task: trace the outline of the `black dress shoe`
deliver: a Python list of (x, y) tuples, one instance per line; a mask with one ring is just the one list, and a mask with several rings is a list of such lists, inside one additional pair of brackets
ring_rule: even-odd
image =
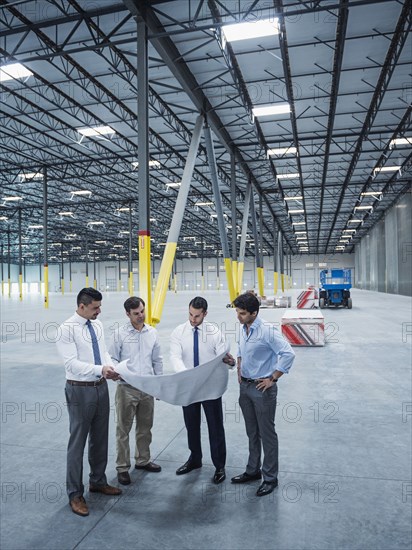
[(196, 464), (189, 461), (187, 461), (187, 462), (176, 470), (176, 475), (182, 475), (187, 473), (195, 469), (201, 468), (203, 464)]
[(225, 469), (223, 468), (219, 469), (216, 469), (215, 473), (213, 477), (213, 483), (218, 484), (222, 483), (226, 478)]
[(151, 472), (156, 472), (156, 473), (161, 471), (161, 466), (156, 464), (152, 462), (147, 463), (149, 464), (143, 465), (135, 465), (135, 469), (140, 469), (145, 470)]
[(129, 485), (131, 482), (130, 476), (128, 472), (126, 471), (124, 472), (120, 472), (117, 474), (118, 482), (123, 485)]
[(269, 494), (273, 492), (273, 490), (278, 486), (278, 482), (277, 480), (273, 482), (270, 482), (264, 481), (259, 487), (256, 493), (257, 496), (264, 496)]
[(244, 473), (234, 477), (231, 480), (232, 483), (244, 483), (261, 479), (261, 472), (260, 469), (257, 473), (252, 475), (245, 472)]

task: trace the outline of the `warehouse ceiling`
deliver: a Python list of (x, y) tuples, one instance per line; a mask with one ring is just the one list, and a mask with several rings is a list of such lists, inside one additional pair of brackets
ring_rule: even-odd
[[(130, 234), (136, 256), (139, 206), (138, 131), (137, 19), (147, 22), (149, 43), (149, 131), (152, 252), (155, 258), (162, 255), (179, 188), (172, 186), (181, 180), (196, 118), (202, 112), (212, 131), (229, 243), (239, 242), (246, 187), (252, 185), (264, 254), (272, 253), (276, 234), (281, 231), (284, 251), (296, 254), (330, 254), (353, 251), (355, 246), (400, 195), (410, 190), (412, 134), (411, 127), (411, 0), (252, 1), (212, 0), (141, 1), (133, 0), (0, 0), (0, 84), (1, 96), (0, 179), (1, 189), (0, 224), (3, 257), (7, 257), (9, 241), (11, 261), (17, 260), (20, 237), (25, 263), (35, 263), (43, 258), (44, 184), (47, 180), (47, 224), (49, 262), (84, 260), (86, 254), (99, 260), (126, 258)], [(179, 242), (178, 256), (215, 256), (221, 248), (217, 224), (205, 143), (201, 141)], [(260, 38), (226, 41), (226, 25), (242, 22), (258, 22), (269, 20), (277, 32)], [(253, 115), (253, 108), (274, 105), (288, 108), (283, 114)], [(18, 63), (31, 72), (10, 78), (10, 65)], [(90, 129), (109, 125), (111, 133), (90, 134)], [(249, 239), (246, 252), (251, 255), (258, 244)], [(232, 202), (236, 201), (236, 219), (232, 219)]]

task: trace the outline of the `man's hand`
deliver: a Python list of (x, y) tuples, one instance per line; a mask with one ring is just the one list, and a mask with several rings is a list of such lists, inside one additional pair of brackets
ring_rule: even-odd
[(102, 371), (102, 376), (107, 379), (116, 380), (119, 378), (118, 372), (117, 374), (112, 366), (103, 366)]
[(259, 381), (256, 387), (259, 390), (265, 391), (274, 385), (275, 381), (274, 383), (271, 378), (266, 378), (262, 379), (259, 379)]
[(223, 362), (227, 364), (232, 367), (235, 366), (236, 362), (233, 356), (229, 353), (228, 353), (224, 356), (223, 361)]

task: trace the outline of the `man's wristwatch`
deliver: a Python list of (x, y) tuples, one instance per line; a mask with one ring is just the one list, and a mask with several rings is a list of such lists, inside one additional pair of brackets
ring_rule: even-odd
[(271, 378), (272, 383), (276, 383), (278, 379), (276, 379), (272, 377)]

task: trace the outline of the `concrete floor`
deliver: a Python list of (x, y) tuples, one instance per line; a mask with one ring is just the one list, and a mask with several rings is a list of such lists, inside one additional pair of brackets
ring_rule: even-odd
[[(132, 471), (132, 483), (119, 499), (85, 493), (91, 514), (85, 519), (71, 513), (64, 490), (68, 418), (64, 400), (64, 370), (55, 348), (56, 327), (74, 311), (75, 295), (51, 295), (50, 309), (44, 311), (40, 297), (27, 298), (23, 303), (3, 297), (1, 304), (3, 338), (1, 372), (1, 484), (2, 490), (1, 549), (100, 549), (107, 548), (162, 549), (351, 549), (411, 549), (411, 435), (412, 415), (411, 392), (411, 298), (353, 290), (353, 310), (324, 310), (328, 344), (323, 348), (295, 348), (297, 358), (291, 372), (280, 381), (276, 424), (280, 443), (280, 473), (278, 490), (264, 498), (254, 497), (258, 483), (243, 487), (231, 485), (229, 478), (244, 471), (247, 455), (247, 440), (238, 402), (238, 386), (235, 373), (231, 373), (228, 392), (223, 396), (228, 453), (226, 482), (216, 488), (210, 481), (213, 472), (204, 425), (204, 468), (178, 478), (174, 471), (189, 458), (181, 408), (156, 401), (152, 456), (164, 468), (160, 474)], [(168, 336), (175, 325), (186, 320), (188, 302), (194, 293), (169, 293), (159, 330), (168, 371)], [(205, 292), (209, 305), (209, 320), (219, 322), (227, 332), (235, 332), (235, 312), (224, 307), (228, 300), (226, 292)], [(125, 321), (122, 305), (127, 295), (114, 293), (104, 297), (101, 317), (109, 337), (109, 326)], [(110, 453), (107, 473), (109, 481), (116, 484), (115, 445), (114, 383), (110, 383), (111, 402)], [(261, 310), (261, 317), (268, 321), (280, 322), (283, 310)], [(85, 482), (89, 470), (85, 460)]]

